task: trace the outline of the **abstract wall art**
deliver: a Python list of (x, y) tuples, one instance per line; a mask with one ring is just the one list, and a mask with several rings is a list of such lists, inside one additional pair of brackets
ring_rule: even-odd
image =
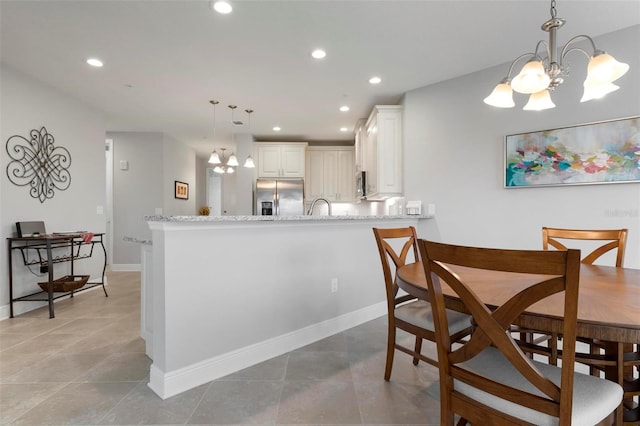
[(627, 118), (506, 136), (505, 141), (505, 188), (618, 183), (640, 183), (640, 117)]

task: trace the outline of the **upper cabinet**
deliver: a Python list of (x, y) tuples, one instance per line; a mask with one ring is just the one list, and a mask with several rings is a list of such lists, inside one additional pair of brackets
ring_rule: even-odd
[(380, 199), (402, 195), (402, 106), (394, 106), (379, 105), (374, 108), (366, 122), (361, 136), (363, 145), (362, 154), (362, 170), (366, 172), (366, 199)]
[(305, 185), (305, 196), (307, 200), (312, 200), (316, 198), (324, 198), (334, 202), (351, 202), (355, 200), (354, 147), (308, 147), (307, 152), (306, 172)]
[(255, 143), (257, 162), (257, 174), (259, 178), (305, 178), (305, 155), (307, 144), (306, 142), (274, 143), (268, 143)]
[(355, 130), (354, 157), (355, 155), (355, 172), (359, 172), (363, 170), (363, 153), (364, 147), (366, 140), (366, 119), (362, 118), (356, 123)]

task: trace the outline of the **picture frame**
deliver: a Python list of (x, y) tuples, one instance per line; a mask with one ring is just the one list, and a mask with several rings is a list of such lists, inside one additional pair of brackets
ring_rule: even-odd
[(620, 183), (640, 183), (640, 117), (629, 117), (559, 128), (505, 136), (504, 148), (504, 187), (509, 188)]
[(188, 200), (189, 196), (189, 184), (184, 182), (179, 181), (175, 181), (174, 196), (177, 200), (178, 199)]

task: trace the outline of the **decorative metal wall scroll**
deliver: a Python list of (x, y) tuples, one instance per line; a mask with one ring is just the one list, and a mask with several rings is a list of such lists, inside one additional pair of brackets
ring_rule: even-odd
[(54, 136), (48, 133), (44, 125), (40, 130), (34, 129), (30, 133), (30, 140), (20, 135), (14, 135), (7, 140), (6, 150), (11, 160), (7, 167), (7, 176), (12, 183), (18, 186), (30, 186), (30, 195), (43, 203), (47, 199), (53, 198), (55, 190), (65, 191), (71, 184), (71, 176), (68, 170), (71, 164), (71, 157), (69, 152), (65, 147), (54, 147)]

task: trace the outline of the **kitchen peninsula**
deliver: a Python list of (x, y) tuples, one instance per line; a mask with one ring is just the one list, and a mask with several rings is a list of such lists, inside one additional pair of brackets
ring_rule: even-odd
[(142, 244), (142, 310), (141, 333), (147, 344), (147, 353), (152, 360), (149, 387), (164, 399), (228, 374), (274, 357), (386, 314), (384, 284), (372, 227), (392, 227), (415, 226), (427, 216), (178, 216), (174, 217), (150, 216), (145, 218), (152, 232), (152, 244)]

